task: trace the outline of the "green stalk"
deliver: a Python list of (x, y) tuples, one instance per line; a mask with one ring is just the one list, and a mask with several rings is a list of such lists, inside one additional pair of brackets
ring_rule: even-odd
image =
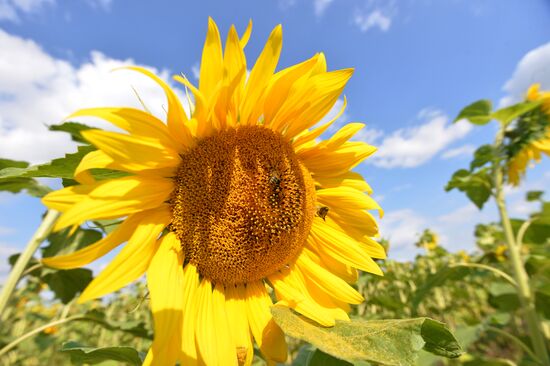
[(19, 257), (8, 277), (6, 282), (2, 288), (0, 295), (0, 318), (2, 318), (10, 297), (27, 265), (29, 261), (43, 240), (45, 240), (52, 230), (54, 225), (60, 214), (60, 213), (54, 210), (48, 210), (42, 222), (28, 243), (26, 247)]
[(529, 334), (535, 353), (544, 366), (550, 366), (550, 359), (548, 355), (543, 334), (540, 325), (541, 323), (535, 308), (534, 296), (531, 290), (528, 276), (525, 270), (520, 250), (520, 243), (516, 243), (513, 231), (506, 207), (506, 203), (503, 188), (503, 169), (500, 158), (497, 154), (501, 151), (505, 130), (505, 126), (502, 122), (495, 141), (495, 149), (497, 156), (493, 162), (493, 174), (495, 190), (495, 199), (498, 209), (508, 248), (510, 264), (512, 268), (517, 288), (517, 294), (520, 301), (521, 308), (526, 320)]

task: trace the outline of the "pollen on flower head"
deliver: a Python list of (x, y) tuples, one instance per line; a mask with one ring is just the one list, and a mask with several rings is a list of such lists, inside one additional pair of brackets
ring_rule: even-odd
[(214, 282), (225, 284), (238, 284), (261, 279), (292, 262), (300, 252), (309, 233), (315, 211), (315, 190), (310, 174), (297, 158), (290, 144), (280, 134), (260, 126), (245, 126), (222, 131), (198, 141), (196, 146), (181, 156), (182, 161), (175, 178), (175, 189), (170, 200), (173, 216), (171, 228), (181, 241), (186, 261), (196, 265), (200, 274)]

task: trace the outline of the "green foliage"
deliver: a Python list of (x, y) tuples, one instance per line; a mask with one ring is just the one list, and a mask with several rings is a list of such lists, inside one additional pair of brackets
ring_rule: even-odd
[(537, 201), (541, 200), (544, 193), (543, 191), (528, 191), (526, 195), (526, 200), (530, 202), (533, 201)]
[(71, 361), (74, 365), (91, 364), (97, 364), (109, 360), (121, 362), (131, 365), (140, 366), (143, 361), (138, 351), (130, 347), (111, 347), (95, 348), (83, 346), (79, 343), (70, 341), (63, 344), (60, 352), (64, 353), (70, 356)]
[(0, 159), (0, 191), (5, 191), (13, 193), (19, 193), (25, 191), (29, 194), (36, 197), (42, 197), (50, 191), (48, 187), (43, 185), (36, 180), (28, 177), (19, 177), (3, 176), (8, 172), (14, 169), (26, 169), (29, 165), (29, 163), (22, 161), (18, 161), (6, 159)]
[(501, 109), (496, 111), (492, 114), (492, 118), (493, 118), (505, 124), (508, 124), (517, 118), (523, 115), (532, 111), (541, 105), (540, 101), (533, 102), (531, 101), (524, 101)]
[(70, 134), (73, 141), (81, 143), (88, 143), (83, 137), (81, 133), (83, 131), (91, 129), (92, 128), (82, 123), (72, 122), (64, 122), (64, 123), (56, 125), (49, 126), (49, 130), (54, 131), (58, 131), (65, 132)]
[(351, 362), (367, 361), (387, 365), (414, 365), (417, 357), (417, 353), (422, 349), (441, 356), (450, 357), (458, 357), (461, 353), (461, 349), (451, 332), (441, 323), (428, 318), (381, 320), (367, 320), (355, 319), (349, 322), (343, 321), (337, 321), (335, 326), (330, 328), (319, 327), (285, 307), (273, 306), (272, 311), (275, 322), (290, 336), (307, 341), (322, 351), (338, 358)]
[(492, 105), (491, 101), (487, 100), (479, 100), (467, 106), (459, 112), (458, 116), (455, 118), (454, 122), (457, 122), (463, 119), (465, 119), (476, 125), (482, 125), (486, 124), (491, 121), (491, 117)]
[(84, 268), (76, 268), (78, 269), (62, 270), (45, 270), (46, 274), (43, 275), (44, 282), (48, 284), (49, 288), (54, 292), (56, 297), (64, 304), (68, 304), (77, 294), (83, 291), (93, 278), (92, 271)]
[(101, 239), (102, 237), (102, 233), (96, 230), (88, 229), (82, 229), (80, 228), (76, 230), (71, 234), (71, 227), (58, 232), (51, 233), (48, 238), (48, 245), (41, 247), (42, 257), (48, 257), (70, 253), (87, 246)]
[(451, 179), (447, 184), (445, 188), (446, 191), (457, 189), (465, 193), (470, 200), (480, 209), (482, 209), (484, 205), (490, 197), (492, 192), (492, 180), (488, 168), (483, 168), (474, 172), (463, 169), (456, 171), (451, 178)]
[(446, 266), (437, 272), (429, 275), (423, 283), (415, 292), (412, 298), (412, 308), (417, 309), (419, 304), (423, 301), (426, 296), (430, 293), (433, 288), (438, 287), (444, 285), (447, 280), (457, 281), (464, 277), (468, 271), (468, 268), (464, 267), (450, 267)]
[(550, 128), (550, 116), (541, 109), (540, 105), (535, 104), (535, 107), (523, 114), (518, 116), (516, 123), (506, 130), (506, 143), (504, 147), (506, 160), (508, 161), (514, 157), (529, 144), (544, 137), (548, 128)]

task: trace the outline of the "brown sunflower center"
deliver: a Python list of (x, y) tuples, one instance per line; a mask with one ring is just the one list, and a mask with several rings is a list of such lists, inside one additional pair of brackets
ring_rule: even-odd
[(315, 211), (315, 190), (309, 172), (298, 160), (290, 144), (279, 134), (260, 126), (248, 126), (223, 131), (199, 141), (193, 149), (182, 155), (182, 162), (175, 179), (176, 187), (171, 198), (173, 217), (171, 227), (181, 241), (186, 260), (198, 267), (200, 274), (214, 282), (225, 284), (238, 284), (261, 279), (283, 267), (294, 260), (301, 250), (309, 232)]

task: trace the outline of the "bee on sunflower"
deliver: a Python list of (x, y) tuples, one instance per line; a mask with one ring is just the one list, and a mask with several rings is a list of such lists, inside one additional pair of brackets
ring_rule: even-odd
[(519, 185), (522, 177), (526, 174), (527, 166), (536, 162), (540, 162), (542, 152), (550, 157), (550, 92), (546, 91), (540, 91), (540, 84), (533, 84), (528, 90), (526, 96), (526, 101), (541, 102), (540, 106), (518, 118), (517, 124), (510, 130), (506, 132), (506, 136), (511, 140), (506, 149), (507, 159), (508, 157), (507, 171), (508, 181), (515, 186)]
[[(194, 100), (190, 117), (169, 85), (146, 69), (130, 67), (155, 81), (165, 92), (168, 103), (166, 123), (145, 111), (129, 108), (97, 108), (80, 110), (68, 117), (94, 116), (111, 122), (126, 133), (87, 129), (81, 135), (98, 149), (84, 156), (75, 173), (76, 185), (53, 192), (42, 198), (45, 205), (62, 213), (55, 227), (57, 231), (90, 220), (122, 218), (122, 224), (99, 241), (72, 254), (42, 259), (47, 266), (66, 269), (84, 266), (124, 243), (124, 247), (82, 293), (80, 302), (97, 298), (117, 290), (146, 274), (154, 323), (154, 339), (144, 365), (202, 364), (211, 365), (251, 365), (255, 342), (267, 360), (282, 362), (288, 357), (284, 334), (272, 318), (269, 308), (275, 303), (289, 307), (323, 326), (333, 326), (336, 320), (348, 320), (349, 304), (362, 303), (363, 297), (350, 285), (358, 279), (357, 269), (381, 275), (381, 270), (372, 258), (385, 258), (385, 250), (373, 238), (378, 232), (376, 220), (368, 210), (383, 210), (370, 196), (373, 192), (361, 175), (350, 171), (375, 151), (375, 147), (349, 139), (364, 126), (359, 123), (348, 123), (327, 140), (317, 140), (339, 117), (316, 126), (334, 105), (352, 74), (352, 69), (329, 71), (322, 53), (291, 67), (275, 72), (282, 46), (282, 26), (276, 26), (248, 76), (244, 49), (251, 34), (251, 23), (240, 38), (232, 25), (223, 49), (217, 25), (210, 18), (202, 56), (198, 88), (179, 75), (173, 78), (193, 92)], [(98, 167), (126, 172), (122, 177), (106, 180), (95, 180), (92, 171)], [(322, 218), (317, 213), (318, 207), (330, 208)]]

